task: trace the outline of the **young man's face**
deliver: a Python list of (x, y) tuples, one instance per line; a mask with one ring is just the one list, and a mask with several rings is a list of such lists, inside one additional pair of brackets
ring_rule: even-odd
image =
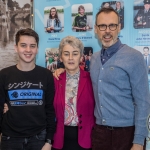
[(81, 8), (80, 7), (79, 13), (80, 15), (84, 15), (85, 10)]
[(34, 60), (38, 51), (38, 49), (36, 41), (34, 37), (30, 36), (22, 35), (24, 36), (20, 36), (20, 39), (17, 45), (15, 45), (15, 51), (18, 53), (19, 57), (19, 61), (22, 65), (29, 64), (29, 65), (33, 63), (34, 65)]
[[(118, 17), (114, 12), (106, 13), (103, 12), (99, 14), (97, 18), (97, 25), (107, 25), (107, 28), (105, 31), (100, 31), (98, 26), (95, 25), (95, 32), (98, 36), (98, 37), (104, 48), (106, 48), (106, 49), (113, 45), (117, 42), (118, 34), (119, 34), (121, 25), (119, 24), (118, 23)], [(111, 31), (108, 26), (109, 25), (110, 25), (111, 24), (116, 24), (118, 25), (116, 29), (117, 30)]]

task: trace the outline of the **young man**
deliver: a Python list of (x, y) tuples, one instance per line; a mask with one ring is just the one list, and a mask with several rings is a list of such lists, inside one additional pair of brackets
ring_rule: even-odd
[[(37, 33), (31, 29), (27, 28), (28, 29), (22, 29), (18, 31), (15, 37), (16, 44), (15, 46), (15, 50), (18, 54), (19, 58), (17, 65), (6, 68), (0, 71), (0, 110), (1, 116), (0, 118), (1, 122), (0, 126), (2, 135), (1, 142), (1, 149), (4, 150), (51, 150), (51, 141), (53, 137), (55, 130), (55, 115), (53, 106), (54, 90), (54, 84), (53, 77), (50, 71), (46, 69), (39, 66), (35, 65), (35, 59), (38, 49), (39, 38)], [(9, 109), (3, 116), (3, 105), (5, 101), (8, 105)]]
[(75, 18), (72, 26), (74, 27), (72, 28), (76, 30), (76, 32), (84, 32), (88, 29), (89, 29), (87, 26), (87, 17), (85, 13), (85, 9), (84, 6), (80, 5), (78, 8), (78, 14)]

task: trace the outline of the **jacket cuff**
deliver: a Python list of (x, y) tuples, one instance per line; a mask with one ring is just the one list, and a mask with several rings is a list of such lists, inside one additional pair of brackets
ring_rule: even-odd
[(133, 144), (137, 144), (144, 145), (144, 143), (145, 137), (140, 135), (134, 135), (134, 137)]

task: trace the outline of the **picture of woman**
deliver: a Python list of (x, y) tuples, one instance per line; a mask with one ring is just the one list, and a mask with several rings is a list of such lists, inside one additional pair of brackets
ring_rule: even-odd
[(53, 33), (61, 31), (62, 27), (61, 26), (61, 22), (59, 18), (58, 19), (57, 9), (54, 7), (53, 6), (50, 10), (49, 15), (49, 17), (47, 21), (47, 26), (46, 31), (49, 33)]

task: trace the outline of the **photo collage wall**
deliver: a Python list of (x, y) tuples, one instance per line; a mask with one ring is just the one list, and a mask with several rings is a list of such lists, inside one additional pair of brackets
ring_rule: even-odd
[[(101, 50), (101, 45), (99, 42), (97, 37), (94, 32), (95, 16), (98, 11), (101, 7), (106, 7), (110, 6), (114, 8), (118, 13), (120, 17), (121, 29), (119, 36), (120, 39), (123, 44), (126, 44), (136, 49), (142, 53), (148, 70), (149, 86), (150, 84), (150, 9), (148, 5), (150, 0), (118, 0), (120, 1), (113, 0), (109, 1), (103, 0), (57, 0), (43, 0), (41, 4), (41, 0), (36, 0), (36, 3), (34, 4), (35, 26), (35, 31), (37, 31), (40, 37), (39, 52), (36, 61), (37, 64), (47, 68), (52, 71), (58, 68), (63, 66), (59, 60), (58, 51), (59, 44), (62, 38), (66, 36), (70, 35), (74, 36), (78, 38), (83, 42), (84, 46), (84, 54), (81, 61), (80, 66), (83, 70), (89, 71), (90, 58), (94, 52)], [(150, 133), (148, 138), (147, 136), (147, 150), (150, 150)], [(149, 118), (147, 124), (150, 132), (150, 120)], [(84, 17), (80, 18), (80, 14), (84, 15)], [(52, 19), (55, 14), (55, 20)]]

